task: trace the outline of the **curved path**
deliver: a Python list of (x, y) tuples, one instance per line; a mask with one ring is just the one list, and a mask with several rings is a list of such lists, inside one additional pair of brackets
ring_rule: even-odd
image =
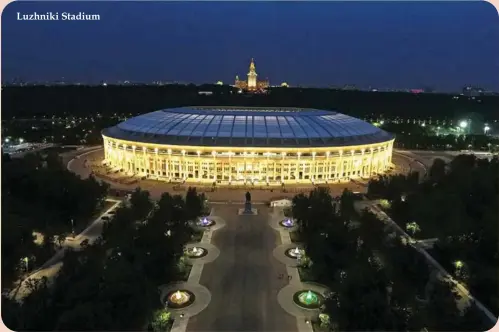
[[(258, 205), (259, 215), (253, 216), (238, 216), (238, 209), (243, 205), (221, 205), (215, 207), (214, 215), (222, 217), (226, 222), (226, 226), (214, 232), (211, 241), (220, 251), (219, 257), (211, 263), (204, 265), (199, 283), (207, 287), (211, 293), (211, 301), (206, 309), (197, 315), (190, 318), (187, 327), (187, 331), (281, 331), (292, 332), (297, 331), (296, 319), (285, 311), (278, 302), (277, 297), (279, 290), (287, 284), (286, 267), (275, 259), (272, 254), (276, 244), (280, 244), (276, 233), (268, 224), (268, 208)], [(278, 279), (281, 273), (285, 278)]]

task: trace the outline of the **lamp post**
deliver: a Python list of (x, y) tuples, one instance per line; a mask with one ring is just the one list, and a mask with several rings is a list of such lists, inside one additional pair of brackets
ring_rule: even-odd
[(486, 123), (483, 130), (484, 130), (484, 135), (487, 135), (487, 133), (490, 129), (490, 128)]
[(25, 265), (26, 273), (29, 269), (29, 259), (28, 257), (24, 257), (23, 260), (25, 263)]
[(464, 120), (460, 121), (459, 126), (460, 128), (464, 130), (467, 129), (467, 134), (470, 134), (471, 130), (471, 120), (467, 119), (468, 120)]

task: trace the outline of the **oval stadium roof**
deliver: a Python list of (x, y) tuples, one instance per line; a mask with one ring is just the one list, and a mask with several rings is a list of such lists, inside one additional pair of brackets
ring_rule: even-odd
[(393, 138), (392, 135), (362, 120), (332, 111), (310, 109), (288, 108), (256, 108), (234, 107), (184, 107), (166, 109), (140, 115), (129, 119), (113, 127), (104, 129), (102, 133), (107, 137), (129, 141), (158, 144), (175, 145), (210, 146), (286, 147), (310, 147), (343, 146), (371, 144), (387, 141)]

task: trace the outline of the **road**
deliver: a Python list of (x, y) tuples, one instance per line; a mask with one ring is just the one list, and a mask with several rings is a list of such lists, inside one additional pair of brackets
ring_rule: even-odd
[(23, 298), (27, 295), (28, 290), (26, 284), (29, 279), (39, 279), (46, 276), (50, 281), (56, 276), (61, 266), (65, 251), (69, 248), (76, 250), (80, 250), (81, 248), (80, 243), (87, 239), (90, 245), (92, 243), (101, 235), (104, 222), (101, 218), (117, 208), (122, 201), (111, 199), (107, 199), (116, 203), (105, 211), (97, 218), (83, 231), (74, 238), (67, 238), (62, 245), (62, 248), (57, 251), (55, 255), (46, 262), (38, 269), (34, 271), (26, 278), (18, 283), (20, 285), (10, 293), (18, 300)]
[(292, 332), (297, 330), (296, 318), (286, 313), (277, 302), (277, 292), (287, 284), (287, 279), (278, 279), (278, 274), (286, 274), (286, 267), (273, 257), (273, 249), (281, 243), (278, 234), (268, 224), (268, 209), (264, 206), (258, 205), (259, 214), (255, 216), (237, 216), (237, 209), (243, 205), (216, 205), (214, 214), (225, 219), (227, 223), (225, 227), (216, 231), (213, 236), (212, 242), (221, 252), (219, 257), (213, 262), (205, 265), (201, 276), (200, 283), (208, 288), (212, 295), (211, 302), (205, 310), (190, 319), (186, 331), (283, 331)]

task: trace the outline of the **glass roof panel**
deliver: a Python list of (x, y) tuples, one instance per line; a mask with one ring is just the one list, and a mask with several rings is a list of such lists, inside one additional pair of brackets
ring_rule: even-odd
[(235, 137), (245, 137), (246, 135), (246, 116), (236, 116), (235, 119), (233, 128), (232, 132), (232, 136)]
[(301, 126), (300, 126), (298, 122), (296, 122), (295, 118), (291, 118), (289, 117), (285, 119), (288, 121), (288, 122), (295, 135), (295, 137), (300, 138), (306, 138), (308, 137)]
[(299, 117), (300, 118), (296, 118), (296, 120), (307, 134), (307, 135), (309, 138), (316, 137), (320, 137), (320, 136), (314, 128), (303, 118)]

